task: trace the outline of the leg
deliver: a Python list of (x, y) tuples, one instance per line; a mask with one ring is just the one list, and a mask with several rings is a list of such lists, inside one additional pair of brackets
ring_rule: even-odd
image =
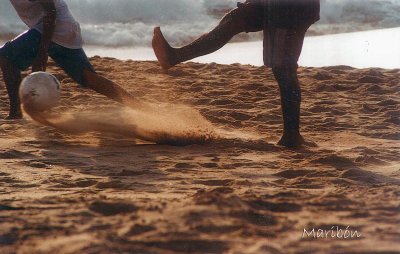
[(14, 39), (6, 43), (0, 50), (0, 64), (3, 74), (3, 78), (6, 86), (10, 101), (10, 105), (9, 116), (5, 119), (17, 119), (22, 118), (19, 96), (19, 88), (21, 81), (21, 70), (27, 69), (31, 64), (37, 55), (37, 51), (41, 40), (41, 35), (38, 31), (31, 29), (20, 35)]
[(271, 65), (275, 77), (279, 85), (284, 128), (283, 135), (278, 144), (288, 147), (299, 147), (304, 141), (300, 133), (300, 116), (301, 90), (297, 75), (297, 62), (301, 52), (305, 34), (308, 27), (303, 28), (283, 29), (273, 28), (265, 32), (267, 36), (264, 41), (264, 51), (265, 49), (264, 59), (266, 63)]
[(117, 84), (110, 80), (103, 77), (88, 69), (83, 69), (83, 86), (91, 89), (113, 100), (126, 105), (134, 107), (140, 106), (139, 101), (133, 97), (133, 95), (128, 92), (121, 87)]
[(7, 59), (1, 56), (0, 57), (0, 63), (3, 75), (3, 78), (5, 83), (9, 98), (10, 102), (9, 110), (9, 114), (6, 120), (14, 119), (18, 119), (22, 118), (22, 114), (20, 106), (19, 93), (19, 88), (21, 81), (21, 75), (20, 70), (13, 66), (13, 64)]
[(282, 112), (283, 116), (283, 124), (284, 126), (283, 135), (278, 144), (288, 147), (296, 147), (301, 145), (304, 141), (300, 133), (300, 115), (301, 93), (300, 85), (297, 76), (297, 68), (289, 67), (274, 67), (273, 72), (275, 77), (278, 82), (280, 90)]
[(115, 83), (99, 75), (95, 72), (93, 67), (90, 63), (83, 49), (70, 49), (51, 42), (49, 49), (49, 55), (72, 79), (84, 87), (89, 88), (111, 99), (123, 104), (134, 107), (137, 106), (141, 106), (140, 102), (131, 95), (131, 94)]
[(262, 9), (261, 9), (253, 4), (241, 4), (240, 7), (236, 8), (225, 15), (217, 26), (211, 31), (205, 34), (190, 44), (180, 48), (172, 48), (165, 39), (159, 27), (154, 28), (154, 35), (152, 43), (155, 54), (161, 66), (165, 71), (179, 63), (204, 55), (211, 53), (223, 47), (226, 43), (230, 41), (232, 37), (239, 33), (246, 31), (258, 31), (262, 30)]

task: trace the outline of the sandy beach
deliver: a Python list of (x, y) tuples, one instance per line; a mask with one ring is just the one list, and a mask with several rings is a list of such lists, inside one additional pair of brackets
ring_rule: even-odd
[[(399, 130), (400, 69), (356, 68), (346, 66), (298, 68), (303, 91), (302, 132), (308, 143), (302, 149), (290, 150), (276, 145), (282, 130), (279, 92), (271, 71), (263, 67), (235, 64), (230, 65), (187, 63), (179, 65), (165, 74), (154, 61), (125, 61), (104, 57), (92, 57), (91, 61), (98, 72), (117, 82), (138, 98), (154, 106), (153, 110), (126, 109), (89, 90), (80, 88), (51, 62), (49, 69), (62, 83), (62, 100), (52, 113), (61, 116), (68, 114), (81, 117), (82, 121), (101, 121), (103, 129), (90, 128), (81, 134), (70, 134), (37, 124), (28, 118), (16, 121), (0, 121), (0, 253), (243, 253), (304, 254), (308, 253), (395, 254), (400, 250), (400, 205)], [(179, 133), (180, 145), (155, 144), (151, 131), (160, 130), (174, 134), (178, 128), (187, 130)], [(3, 119), (7, 114), (8, 100), (1, 78), (0, 114)], [(180, 118), (173, 105), (185, 105), (186, 112)], [(162, 117), (154, 119), (148, 112)], [(137, 139), (139, 134), (148, 140)]]

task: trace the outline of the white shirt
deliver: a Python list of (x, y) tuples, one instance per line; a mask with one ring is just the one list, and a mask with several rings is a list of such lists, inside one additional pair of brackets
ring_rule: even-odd
[[(54, 0), (56, 11), (56, 17), (54, 35), (53, 33), (52, 41), (58, 44), (67, 48), (76, 49), (82, 48), (82, 44), (83, 44), (80, 27), (79, 23), (76, 21), (70, 12), (66, 3), (62, 0)], [(30, 28), (34, 28), (40, 32), (43, 32), (43, 24), (42, 19), (46, 16), (46, 12), (38, 1), (20, 0), (9, 0), (14, 7), (22, 21)]]

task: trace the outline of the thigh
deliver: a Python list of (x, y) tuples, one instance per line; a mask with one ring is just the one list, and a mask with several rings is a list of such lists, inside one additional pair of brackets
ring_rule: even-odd
[(266, 6), (266, 5), (259, 1), (251, 0), (252, 1), (247, 1), (244, 3), (238, 3), (238, 7), (237, 9), (244, 21), (245, 25), (245, 32), (253, 32), (262, 31), (264, 27), (265, 22), (265, 18), (264, 14)]
[(51, 42), (49, 49), (49, 55), (56, 63), (61, 68), (71, 77), (74, 81), (83, 86), (84, 82), (83, 77), (83, 71), (86, 69), (94, 72), (94, 68), (90, 63), (83, 49), (82, 48), (78, 49), (70, 49)]
[(310, 25), (306, 25), (293, 28), (287, 28), (267, 27), (264, 31), (264, 64), (269, 67), (290, 67), (297, 68), (297, 64), (302, 50), (305, 34), (309, 26)]
[(8, 42), (0, 48), (0, 55), (8, 60), (17, 68), (21, 71), (27, 69), (32, 63), (36, 57), (38, 53), (38, 49), (40, 44), (41, 38), (41, 33), (34, 29), (30, 29), (12, 40)]

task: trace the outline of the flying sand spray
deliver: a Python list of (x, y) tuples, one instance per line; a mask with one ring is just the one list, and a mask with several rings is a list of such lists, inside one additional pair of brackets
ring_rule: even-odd
[(41, 124), (52, 127), (62, 132), (75, 135), (80, 135), (91, 132), (98, 132), (104, 134), (115, 134), (131, 138), (135, 138), (160, 144), (181, 145), (204, 143), (211, 141), (216, 137), (213, 125), (208, 121), (196, 110), (190, 107), (183, 105), (179, 105), (165, 104), (161, 105), (149, 104), (142, 108), (130, 108), (124, 106), (107, 110), (95, 111), (72, 111), (74, 110), (58, 112), (55, 106), (59, 103), (60, 97), (60, 83), (53, 75), (43, 72), (33, 73), (25, 78), (21, 84), (20, 91), (20, 97), (23, 109), (32, 119)]

